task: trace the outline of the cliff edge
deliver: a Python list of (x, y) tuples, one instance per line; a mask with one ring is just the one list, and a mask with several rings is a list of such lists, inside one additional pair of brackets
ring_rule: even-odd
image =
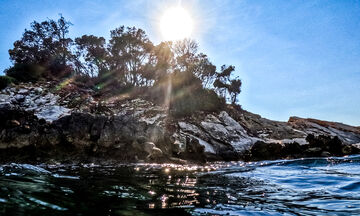
[(208, 112), (200, 111), (185, 117), (174, 117), (168, 107), (155, 104), (145, 98), (132, 97), (125, 94), (108, 97), (97, 95), (96, 91), (68, 83), (42, 82), (32, 84), (28, 83), (5, 88), (0, 94), (0, 156), (2, 162), (61, 162), (108, 163), (131, 162), (173, 162), (177, 163), (239, 160), (258, 160), (287, 158), (340, 156), (360, 153), (360, 128), (339, 123), (295, 117), (290, 117), (288, 122), (272, 121), (234, 106), (228, 105), (218, 112)]

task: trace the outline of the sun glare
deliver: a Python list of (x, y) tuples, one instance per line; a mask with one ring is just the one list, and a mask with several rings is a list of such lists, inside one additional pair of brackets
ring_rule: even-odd
[(167, 9), (163, 15), (160, 22), (160, 26), (163, 37), (166, 40), (180, 40), (185, 38), (190, 37), (191, 34), (193, 29), (193, 21), (191, 17), (187, 11), (183, 8), (178, 6), (179, 7), (175, 7)]

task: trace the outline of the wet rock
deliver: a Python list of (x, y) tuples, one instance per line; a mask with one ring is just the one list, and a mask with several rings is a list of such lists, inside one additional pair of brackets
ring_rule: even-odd
[(360, 149), (353, 145), (347, 145), (343, 146), (341, 150), (343, 155), (359, 154), (360, 153)]
[(282, 154), (282, 145), (275, 143), (266, 143), (261, 141), (257, 141), (251, 148), (251, 154), (253, 159), (256, 160), (267, 160), (281, 158)]
[(327, 151), (333, 155), (338, 156), (344, 155), (343, 154), (342, 150), (344, 146), (344, 145), (340, 139), (337, 136), (333, 137), (321, 135), (317, 136), (315, 136), (311, 134), (309, 134), (306, 139), (309, 143), (309, 147), (312, 148), (319, 148), (324, 150)]
[(282, 156), (285, 157), (290, 157), (295, 158), (301, 156), (303, 149), (299, 143), (295, 142), (293, 143), (289, 143), (285, 144), (282, 150)]
[(193, 161), (204, 162), (206, 161), (205, 147), (199, 143), (200, 142), (196, 139), (188, 136), (186, 138), (186, 144), (185, 151), (180, 153), (180, 158)]
[(218, 155), (219, 157), (214, 160), (231, 161), (237, 161), (243, 158), (244, 153), (240, 153), (229, 148), (225, 148), (220, 150)]
[(323, 150), (321, 149), (323, 148), (317, 147), (314, 147), (306, 149), (304, 153), (305, 153), (306, 156), (311, 157), (317, 157), (321, 156)]
[(321, 152), (321, 155), (319, 156), (324, 157), (330, 157), (331, 155), (331, 153), (326, 151)]

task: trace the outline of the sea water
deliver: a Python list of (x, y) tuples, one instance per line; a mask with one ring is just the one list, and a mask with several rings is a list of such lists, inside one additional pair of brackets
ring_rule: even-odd
[(23, 164), (4, 164), (0, 166), (0, 215), (171, 215), (323, 215), (360, 215), (360, 156), (348, 156), (350, 157), (313, 158), (289, 160), (246, 162), (213, 163), (202, 166), (192, 165), (158, 164), (121, 164), (114, 166), (102, 166), (94, 164), (63, 164), (53, 165), (41, 164), (37, 165)]

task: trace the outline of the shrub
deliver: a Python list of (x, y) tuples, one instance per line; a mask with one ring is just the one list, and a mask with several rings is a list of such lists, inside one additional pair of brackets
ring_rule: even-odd
[(42, 76), (48, 79), (70, 77), (73, 71), (73, 70), (72, 66), (65, 64), (64, 64), (58, 59), (54, 59), (46, 68), (46, 73), (43, 73)]
[(191, 73), (183, 72), (179, 72), (171, 75), (172, 84), (170, 100), (170, 108), (172, 112), (175, 116), (188, 116), (192, 114), (197, 111), (207, 111), (209, 112), (218, 111), (225, 106), (225, 100), (221, 98), (212, 90), (203, 88), (201, 80), (195, 76)]
[(97, 82), (98, 78), (96, 77), (91, 77), (87, 75), (74, 75), (73, 77), (72, 75), (73, 82), (78, 86), (86, 88), (95, 89), (95, 86)]
[(172, 111), (175, 116), (188, 116), (193, 114), (194, 112), (199, 111), (215, 112), (221, 110), (225, 105), (225, 99), (221, 98), (212, 90), (203, 89), (199, 89), (199, 90), (190, 94), (184, 95), (182, 97), (174, 98), (171, 101), (170, 106)]
[(43, 68), (40, 66), (28, 64), (16, 64), (12, 67), (9, 67), (11, 68), (5, 70), (5, 74), (8, 76), (12, 77), (19, 81), (25, 82), (29, 82), (38, 80), (44, 72), (44, 68)]
[(10, 84), (14, 82), (14, 79), (12, 77), (6, 76), (0, 76), (0, 90), (1, 90), (5, 88)]

